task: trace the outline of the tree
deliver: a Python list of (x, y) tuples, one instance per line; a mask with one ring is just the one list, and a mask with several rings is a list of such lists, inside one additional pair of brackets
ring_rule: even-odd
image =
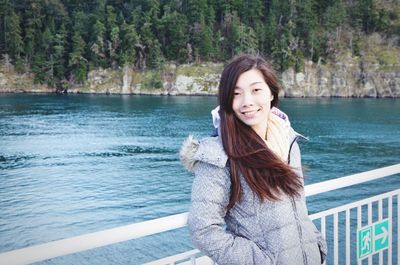
[(180, 62), (185, 62), (187, 58), (186, 59), (187, 50), (186, 46), (188, 42), (188, 34), (187, 32), (188, 24), (186, 16), (181, 14), (176, 11), (171, 12), (168, 6), (164, 9), (164, 13), (160, 20), (158, 30), (162, 46), (162, 51), (166, 58), (170, 60), (176, 60)]
[(96, 67), (107, 67), (105, 41), (106, 35), (106, 28), (104, 24), (99, 20), (96, 20), (95, 24), (93, 26), (91, 36), (92, 34), (91, 39), (92, 40), (90, 45), (91, 57), (90, 55), (91, 63)]
[(6, 48), (5, 52), (9, 54), (13, 60), (19, 60), (21, 55), (24, 51), (23, 47), (23, 43), (21, 33), (20, 21), (21, 19), (19, 15), (17, 15), (13, 10), (9, 16), (5, 16), (4, 20), (5, 22), (5, 33), (4, 31)]
[(129, 24), (125, 23), (121, 26), (121, 46), (120, 63), (123, 65), (129, 64), (133, 65), (135, 63), (136, 57), (136, 45), (140, 45), (140, 37), (137, 32), (134, 23)]
[(254, 28), (261, 23), (261, 19), (263, 15), (264, 10), (263, 9), (263, 5), (261, 0), (246, 0), (241, 4), (243, 5), (241, 9), (240, 10), (242, 11), (240, 15), (243, 19), (243, 21), (242, 22)]
[(116, 68), (117, 64), (117, 50), (119, 49), (120, 43), (119, 32), (120, 30), (117, 24), (117, 19), (116, 14), (113, 7), (107, 4), (106, 9), (106, 32), (107, 34), (106, 49), (108, 56), (110, 64), (113, 68)]
[(157, 38), (155, 36), (151, 29), (152, 28), (152, 24), (148, 22), (142, 26), (141, 31), (141, 36), (142, 44), (144, 45), (145, 55), (145, 60), (144, 69), (147, 65), (153, 68), (160, 68), (164, 61), (161, 50), (161, 45)]
[(299, 42), (300, 47), (304, 52), (308, 56), (312, 58), (314, 56), (312, 55), (315, 41), (315, 31), (317, 27), (317, 20), (314, 10), (313, 12), (314, 0), (301, 0), (296, 3), (295, 8), (295, 12), (292, 19), (295, 24), (294, 33), (295, 36), (302, 40), (300, 44)]
[(235, 54), (246, 53), (255, 53), (258, 49), (258, 42), (256, 34), (254, 30), (250, 27), (239, 21), (237, 20), (239, 19), (234, 19), (232, 25), (233, 37), (234, 41), (233, 46), (234, 52)]
[(342, 1), (335, 1), (332, 5), (328, 6), (325, 10), (322, 17), (323, 21), (323, 26), (327, 29), (325, 30), (330, 31), (337, 30), (342, 25), (344, 20), (345, 20), (346, 15), (346, 11), (344, 6), (343, 5)]
[(382, 8), (377, 8), (375, 1), (371, 0), (358, 0), (352, 7), (350, 12), (351, 12), (353, 19), (353, 26), (357, 27), (361, 29), (367, 33), (371, 33), (377, 30), (386, 30), (390, 23), (389, 20), (389, 12)]
[(87, 76), (87, 61), (84, 57), (85, 43), (79, 32), (75, 31), (72, 40), (72, 50), (69, 54), (69, 66), (72, 74), (71, 78), (72, 82), (74, 80), (80, 83), (84, 82), (86, 80)]
[(35, 53), (32, 59), (31, 65), (32, 71), (35, 75), (34, 80), (36, 83), (47, 84), (54, 86), (55, 85), (54, 72), (54, 65), (53, 52), (52, 47), (53, 49), (54, 36), (51, 29), (54, 29), (54, 21), (50, 20), (51, 22), (46, 26), (44, 31), (41, 37), (38, 41), (38, 49)]
[(144, 63), (139, 63), (144, 69), (147, 65), (153, 68), (157, 68), (161, 67), (164, 62), (163, 55), (161, 51), (161, 45), (157, 36), (157, 30), (159, 22), (160, 6), (159, 1), (155, 0), (150, 0), (146, 2), (147, 4), (143, 16), (143, 20), (144, 22), (140, 29), (140, 34), (142, 43), (138, 47), (140, 51), (141, 56), (146, 58), (140, 58), (145, 60)]
[(67, 32), (63, 23), (61, 25), (58, 31), (54, 36), (54, 40), (52, 50), (53, 50), (52, 59), (54, 62), (54, 66), (53, 64), (54, 69), (53, 74), (57, 84), (59, 85), (62, 80), (64, 79), (65, 73), (65, 66), (66, 62), (65, 57), (67, 36)]
[(36, 49), (39, 44), (40, 40), (42, 34), (41, 29), (43, 25), (43, 6), (42, 1), (38, 0), (29, 0), (24, 3), (25, 13), (24, 23), (25, 35), (24, 41), (25, 45), (25, 54), (27, 58), (28, 62), (30, 62), (35, 53)]
[(324, 34), (318, 34), (319, 36), (318, 40), (325, 39), (326, 47), (325, 54), (321, 51), (316, 51), (322, 55), (329, 56), (333, 59), (335, 59), (336, 55), (340, 48), (342, 27), (344, 21), (346, 16), (346, 12), (344, 7), (341, 1), (338, 1), (327, 7), (322, 17), (324, 22), (322, 23), (325, 28)]
[(271, 54), (274, 48), (274, 44), (277, 39), (278, 39), (277, 34), (277, 23), (276, 18), (274, 13), (270, 12), (270, 14), (268, 16), (267, 22), (265, 28), (264, 34), (265, 38), (265, 42), (263, 51), (267, 54)]
[(213, 24), (215, 17), (214, 10), (210, 7), (208, 5), (206, 0), (187, 0), (187, 6), (185, 12), (187, 14), (189, 26), (189, 34), (190, 32), (189, 41), (193, 48), (196, 59), (204, 59), (208, 60), (212, 58), (214, 53), (213, 44)]

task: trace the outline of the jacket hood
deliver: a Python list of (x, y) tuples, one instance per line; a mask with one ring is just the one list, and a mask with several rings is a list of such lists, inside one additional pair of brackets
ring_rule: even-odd
[(193, 138), (190, 134), (189, 136), (183, 143), (180, 152), (180, 159), (182, 164), (188, 171), (193, 172), (196, 165), (199, 161), (211, 164), (221, 168), (225, 168), (228, 158), (225, 152), (221, 141), (219, 137), (209, 137), (205, 138), (200, 141)]

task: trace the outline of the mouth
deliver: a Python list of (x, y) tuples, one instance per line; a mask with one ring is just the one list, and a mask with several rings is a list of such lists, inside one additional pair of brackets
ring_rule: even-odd
[(256, 109), (256, 110), (245, 111), (241, 112), (241, 114), (247, 117), (251, 117), (255, 115), (256, 113), (260, 111), (260, 109)]

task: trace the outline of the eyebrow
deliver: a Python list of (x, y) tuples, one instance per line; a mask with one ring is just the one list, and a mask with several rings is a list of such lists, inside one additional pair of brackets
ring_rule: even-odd
[[(264, 82), (258, 81), (254, 82), (249, 85), (252, 86), (256, 84), (262, 83)], [(235, 89), (240, 89), (240, 87), (236, 86), (235, 85)]]

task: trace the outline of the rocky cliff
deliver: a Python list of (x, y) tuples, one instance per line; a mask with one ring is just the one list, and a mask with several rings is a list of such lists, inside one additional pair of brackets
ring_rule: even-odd
[[(318, 64), (306, 61), (303, 72), (295, 72), (292, 67), (281, 74), (281, 78), (284, 89), (282, 96), (293, 97), (400, 97), (400, 65), (382, 65), (375, 63), (364, 63), (352, 58), (347, 58), (339, 62), (332, 62), (328, 64)], [(161, 70), (136, 71), (127, 66), (119, 70), (101, 69), (90, 71), (87, 82), (82, 85), (69, 85), (67, 92), (72, 93), (142, 94), (167, 95), (213, 95), (217, 93), (220, 74), (223, 68), (223, 64), (208, 63), (200, 65), (181, 65), (169, 64)], [(18, 74), (12, 69), (0, 68), (0, 92), (56, 92), (53, 88), (43, 85), (34, 84), (32, 74)]]
[(32, 73), (28, 72), (22, 74), (18, 74), (13, 67), (7, 66), (6, 68), (4, 65), (0, 67), (0, 93), (22, 93), (26, 92), (37, 93), (52, 93), (56, 91), (55, 89), (51, 88), (46, 85), (34, 84), (34, 77)]
[(378, 64), (367, 65), (350, 60), (347, 60), (349, 61), (333, 63), (326, 65), (315, 64), (311, 62), (305, 62), (304, 71), (296, 73), (293, 69), (289, 69), (282, 74), (282, 81), (285, 88), (285, 97), (373, 97), (377, 98), (388, 97), (400, 97), (400, 68), (395, 66), (387, 67), (383, 67)]

